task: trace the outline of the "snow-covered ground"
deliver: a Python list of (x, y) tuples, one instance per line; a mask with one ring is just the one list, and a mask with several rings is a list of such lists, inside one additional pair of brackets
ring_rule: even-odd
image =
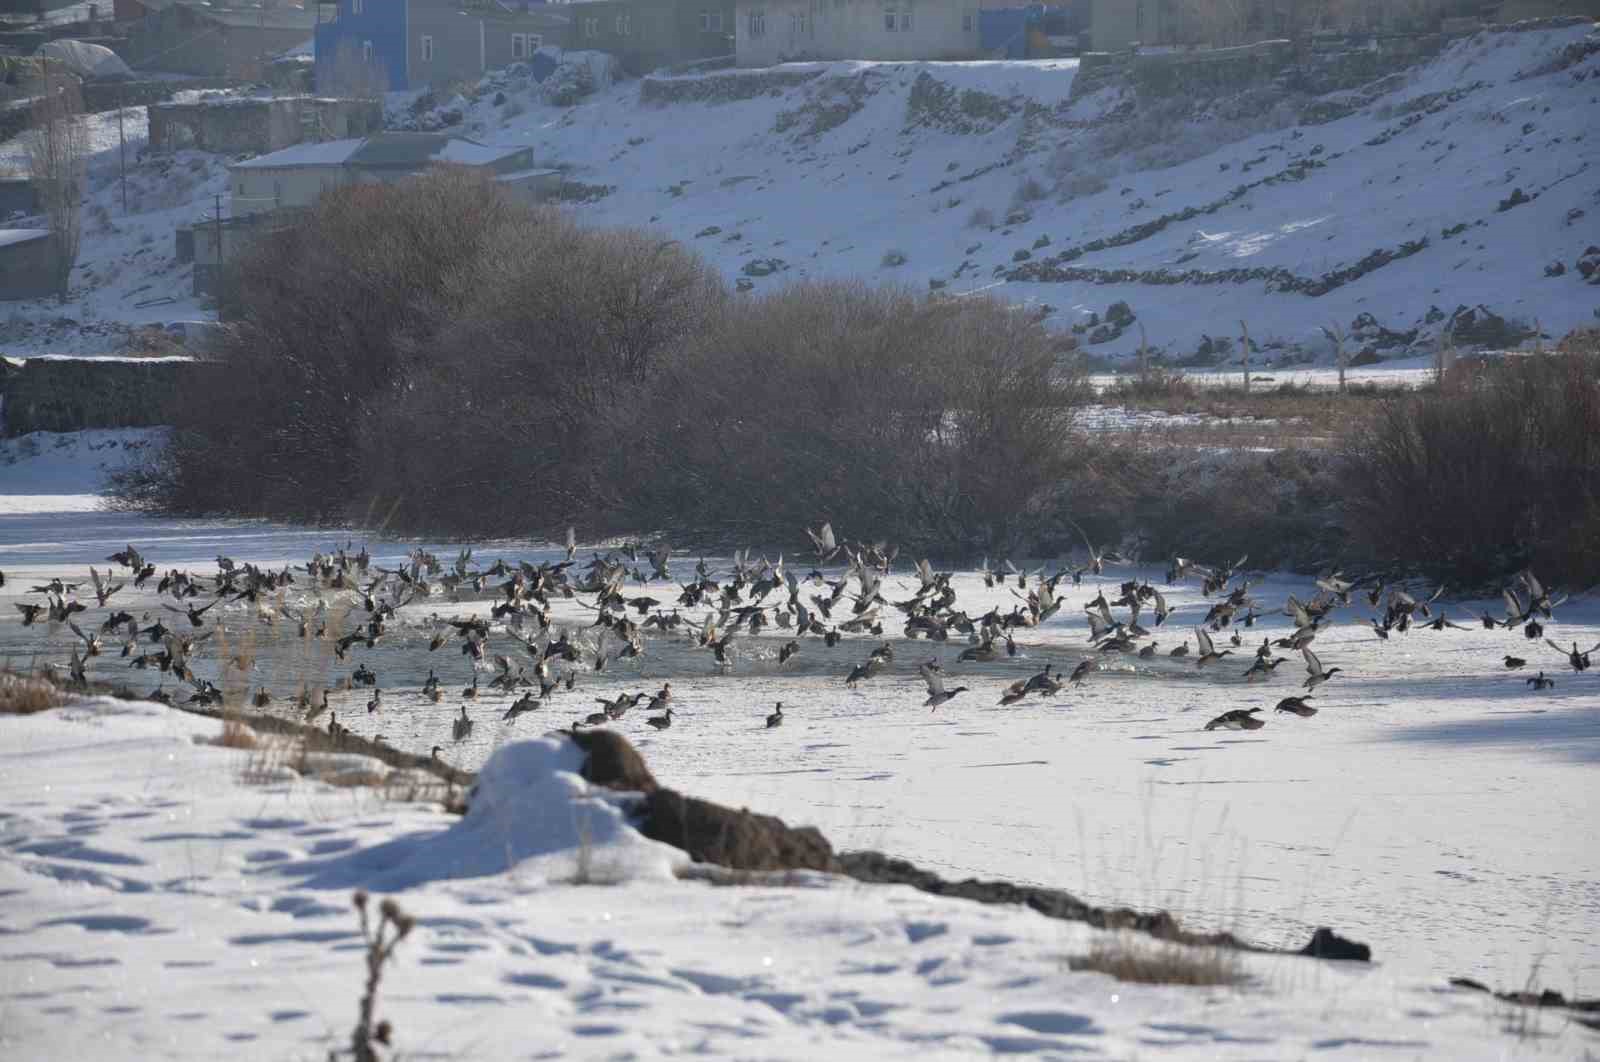
[[(963, 1058), (1020, 1053), (1045, 1058), (1577, 1058), (1589, 1034), (1555, 1014), (1528, 1016), (1395, 963), (1361, 966), (1246, 955), (1240, 988), (1141, 987), (1069, 967), (1108, 935), (1016, 908), (990, 907), (806, 874), (787, 885), (720, 886), (666, 875), (682, 857), (617, 822), (613, 798), (584, 794), (572, 751), (542, 740), (508, 747), (466, 819), (307, 781), (247, 782), (253, 752), (209, 746), (221, 726), (154, 706), (105, 702), (3, 721), (0, 784), (0, 1050), (38, 1062), (86, 1057), (319, 1059), (349, 1042), (365, 966), (350, 890), (388, 888), (417, 925), (386, 972), (375, 1014), (394, 1023), (397, 1058)], [(615, 884), (572, 884), (580, 866), (574, 819), (590, 826), (590, 872)]]

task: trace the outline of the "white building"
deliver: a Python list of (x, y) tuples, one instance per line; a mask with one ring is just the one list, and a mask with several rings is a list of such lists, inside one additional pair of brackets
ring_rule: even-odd
[(969, 59), (979, 57), (979, 0), (738, 0), (736, 11), (736, 61), (740, 67), (758, 67), (802, 59), (921, 60)]
[(541, 199), (561, 183), (559, 171), (533, 168), (532, 147), (483, 145), (465, 138), (433, 133), (382, 133), (367, 137), (301, 144), (234, 164), (229, 168), (232, 217), (236, 218), (277, 209), (310, 206), (329, 188), (352, 183), (386, 183), (421, 173), (436, 165), (460, 165), (490, 173), (509, 190), (532, 200)]

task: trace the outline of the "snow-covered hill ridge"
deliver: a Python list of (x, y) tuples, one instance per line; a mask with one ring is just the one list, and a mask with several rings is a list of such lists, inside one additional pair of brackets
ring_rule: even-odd
[(1387, 349), (1431, 342), (1458, 306), (1480, 306), (1555, 335), (1594, 319), (1600, 293), (1575, 266), (1600, 238), (1594, 119), (1600, 112), (1600, 38), (1589, 24), (1489, 31), (1453, 42), (1435, 58), (1356, 88), (1320, 96), (1259, 84), (1223, 98), (1140, 98), (1125, 81), (1074, 96), (1075, 60), (993, 63), (826, 63), (618, 83), (565, 108), (543, 103), (536, 86), (509, 73), (487, 80), (462, 117), (467, 134), (495, 142), (535, 144), (540, 160), (564, 165), (590, 198), (573, 208), (597, 223), (653, 225), (690, 244), (748, 290), (813, 277), (862, 277), (957, 293), (985, 289), (1043, 308), (1064, 329), (1123, 300), (1138, 322), (1105, 329), (1091, 351), (1126, 354), (1138, 345), (1140, 323), (1151, 345), (1177, 356), (1192, 354), (1208, 336), (1237, 336), (1243, 319), (1256, 343), (1322, 345), (1322, 326), (1393, 331)]

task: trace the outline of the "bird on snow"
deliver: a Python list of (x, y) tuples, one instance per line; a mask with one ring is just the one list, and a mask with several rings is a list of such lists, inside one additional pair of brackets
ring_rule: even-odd
[(1265, 726), (1265, 721), (1254, 717), (1254, 713), (1261, 712), (1262, 708), (1256, 708), (1233, 710), (1222, 714), (1208, 722), (1204, 728), (1207, 732), (1216, 729), (1239, 730), (1254, 730)]
[(1303, 697), (1286, 697), (1278, 703), (1275, 710), (1279, 712), (1287, 712), (1304, 718), (1308, 718), (1316, 714), (1318, 709), (1307, 702), (1312, 698), (1309, 694)]
[(776, 703), (775, 711), (767, 716), (765, 722), (768, 729), (779, 727), (783, 722), (784, 718), (782, 701)]

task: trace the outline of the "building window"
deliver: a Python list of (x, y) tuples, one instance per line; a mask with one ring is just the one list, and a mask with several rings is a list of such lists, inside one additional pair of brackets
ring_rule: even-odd
[(899, 27), (902, 32), (911, 30), (912, 15), (909, 9), (900, 13), (900, 22)]
[(530, 46), (529, 34), (521, 33), (511, 33), (512, 55), (513, 60), (523, 60), (529, 58), (533, 50)]
[(700, 27), (703, 32), (721, 32), (723, 28), (723, 20), (722, 11), (700, 11)]
[(975, 15), (971, 12), (964, 12), (962, 16), (962, 28), (963, 32), (970, 33), (974, 31)]
[(422, 35), (420, 38), (420, 57), (422, 62), (431, 62), (434, 57), (434, 38), (430, 35)]
[(897, 25), (897, 16), (894, 10), (890, 9), (885, 11), (884, 16), (884, 23), (886, 31), (891, 32), (895, 32)]
[(792, 32), (797, 35), (806, 33), (808, 29), (808, 13), (801, 11), (796, 11), (791, 13), (791, 18)]
[(599, 19), (595, 17), (586, 17), (583, 22), (583, 36), (591, 39), (599, 37)]
[(630, 32), (630, 14), (618, 14), (615, 18), (615, 33), (619, 36), (628, 36)]
[(351, 4), (351, 11), (352, 15), (360, 15), (364, 13), (364, 0), (350, 0)]
[(371, 64), (373, 57), (373, 43), (369, 40), (364, 40), (362, 46), (362, 54), (364, 63)]
[(765, 14), (763, 10), (757, 9), (749, 11), (747, 31), (750, 38), (757, 38), (765, 36)]

